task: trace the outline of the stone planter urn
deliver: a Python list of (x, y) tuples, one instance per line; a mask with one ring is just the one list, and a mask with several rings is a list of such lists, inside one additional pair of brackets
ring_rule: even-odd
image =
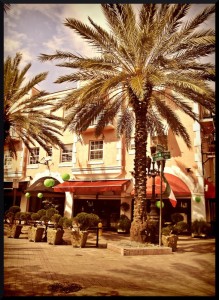
[(19, 236), (20, 236), (23, 225), (19, 224), (15, 224), (13, 225), (8, 227), (7, 233), (7, 237), (12, 238), (19, 238)]
[(89, 232), (87, 231), (72, 231), (71, 234), (71, 243), (73, 247), (84, 248), (86, 244), (88, 235)]
[(28, 233), (28, 240), (30, 241), (37, 242), (41, 242), (42, 240), (43, 235), (45, 228), (42, 226), (35, 227), (31, 226), (30, 228), (29, 226)]
[(173, 252), (174, 252), (178, 249), (177, 248), (178, 235), (172, 234), (170, 235), (162, 235), (161, 239), (162, 241), (163, 246), (170, 247), (171, 247)]
[(54, 229), (56, 228), (48, 228), (47, 231), (47, 242), (48, 244), (57, 245), (61, 245), (63, 243), (63, 239), (62, 239), (64, 232), (64, 230), (60, 228)]

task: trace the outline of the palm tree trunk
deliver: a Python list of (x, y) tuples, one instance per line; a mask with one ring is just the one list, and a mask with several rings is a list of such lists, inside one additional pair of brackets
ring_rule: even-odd
[(134, 107), (136, 119), (135, 128), (135, 150), (134, 171), (135, 183), (134, 214), (133, 221), (131, 225), (130, 234), (130, 239), (137, 242), (144, 242), (143, 236), (146, 226), (146, 165), (146, 160), (147, 136), (146, 119), (147, 105), (147, 101), (136, 101)]

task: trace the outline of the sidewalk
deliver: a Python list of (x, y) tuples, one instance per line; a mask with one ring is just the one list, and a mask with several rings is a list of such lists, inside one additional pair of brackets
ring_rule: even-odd
[(4, 236), (4, 296), (118, 296), (215, 296), (215, 239), (196, 239), (189, 237), (179, 237), (178, 246), (177, 251), (170, 254), (154, 255), (123, 256), (106, 248), (107, 242), (115, 242), (124, 239), (129, 239), (129, 237), (122, 236), (114, 232), (104, 232), (99, 241), (100, 248), (95, 248), (95, 237), (91, 238), (86, 248), (73, 248), (67, 241), (65, 245), (50, 245), (44, 242), (35, 243), (29, 242), (25, 235), (21, 235), (20, 239), (15, 239)]

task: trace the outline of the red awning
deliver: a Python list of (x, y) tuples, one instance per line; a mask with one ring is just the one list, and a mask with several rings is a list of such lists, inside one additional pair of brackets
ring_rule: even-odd
[(204, 180), (205, 186), (208, 186), (207, 190), (205, 192), (205, 198), (215, 198), (215, 187), (214, 183), (210, 182), (206, 179)]
[(103, 192), (111, 191), (116, 192), (120, 192), (126, 191), (127, 187), (130, 182), (130, 180), (103, 180), (99, 181), (67, 181), (54, 186), (54, 191), (57, 192), (73, 192), (73, 193), (78, 195), (83, 194), (83, 195), (90, 194), (95, 194)]
[[(176, 198), (177, 197), (190, 197), (191, 195), (191, 193), (188, 187), (187, 186), (181, 179), (174, 175), (166, 173), (164, 173), (165, 177), (167, 180)], [(156, 176), (155, 179), (155, 194), (160, 194), (160, 185), (161, 181), (160, 176)], [(149, 198), (152, 194), (152, 178), (148, 178), (147, 183), (147, 196), (149, 196)], [(162, 180), (162, 190), (164, 193), (166, 185)], [(134, 195), (134, 188), (131, 194)]]
[[(155, 179), (155, 194), (160, 194), (161, 185), (160, 176), (156, 176)], [(153, 181), (152, 177), (147, 179), (147, 196), (150, 195), (152, 195), (152, 187)], [(162, 180), (162, 190), (164, 193), (166, 186), (166, 185)], [(135, 191), (134, 188), (131, 192), (131, 195), (134, 195)]]

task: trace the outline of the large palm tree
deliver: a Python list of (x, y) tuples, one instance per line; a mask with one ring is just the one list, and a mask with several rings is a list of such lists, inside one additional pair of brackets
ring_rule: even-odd
[(22, 55), (21, 53), (17, 53), (14, 58), (7, 57), (4, 63), (4, 143), (15, 158), (17, 157), (15, 144), (14, 133), (25, 145), (31, 152), (31, 147), (35, 146), (36, 142), (48, 152), (51, 146), (58, 147), (56, 146), (64, 147), (60, 139), (62, 127), (56, 122), (63, 119), (54, 115), (44, 112), (43, 109), (47, 107), (52, 107), (53, 102), (51, 97), (46, 97), (47, 93), (43, 91), (38, 91), (27, 97), (27, 93), (31, 91), (35, 86), (46, 78), (47, 73), (41, 73), (37, 75), (28, 82), (24, 82), (26, 74), (31, 66), (30, 62), (22, 69), (19, 68), (21, 63)]
[(57, 51), (53, 55), (41, 54), (39, 58), (41, 61), (54, 60), (68, 60), (57, 65), (60, 66), (75, 69), (74, 73), (57, 78), (56, 83), (82, 81), (83, 85), (78, 89), (76, 89), (55, 108), (64, 107), (69, 110), (66, 126), (79, 133), (87, 128), (92, 120), (101, 114), (95, 133), (99, 135), (104, 126), (119, 113), (118, 131), (129, 138), (133, 123), (135, 130), (135, 157), (134, 161), (135, 191), (134, 217), (131, 228), (130, 235), (131, 240), (142, 241), (141, 234), (145, 227), (146, 214), (145, 210), (146, 194), (146, 151), (148, 134), (152, 131), (163, 130), (162, 123), (165, 119), (175, 134), (182, 136), (189, 148), (191, 143), (187, 132), (179, 118), (168, 103), (174, 103), (176, 107), (198, 122), (198, 116), (192, 111), (192, 107), (188, 103), (187, 99), (199, 104), (214, 112), (215, 108), (215, 101), (214, 92), (206, 81), (213, 81), (215, 69), (213, 64), (200, 62), (199, 58), (204, 57), (214, 52), (215, 46), (215, 34), (213, 29), (200, 29), (199, 25), (203, 24), (215, 11), (214, 5), (207, 7), (200, 13), (187, 22), (183, 21), (190, 8), (190, 4), (143, 4), (139, 12), (138, 21), (131, 4), (101, 4), (110, 31), (105, 30), (88, 17), (91, 27), (73, 18), (67, 18), (64, 24), (75, 31), (84, 39), (97, 50), (97, 56), (90, 58), (83, 57), (69, 52)]

